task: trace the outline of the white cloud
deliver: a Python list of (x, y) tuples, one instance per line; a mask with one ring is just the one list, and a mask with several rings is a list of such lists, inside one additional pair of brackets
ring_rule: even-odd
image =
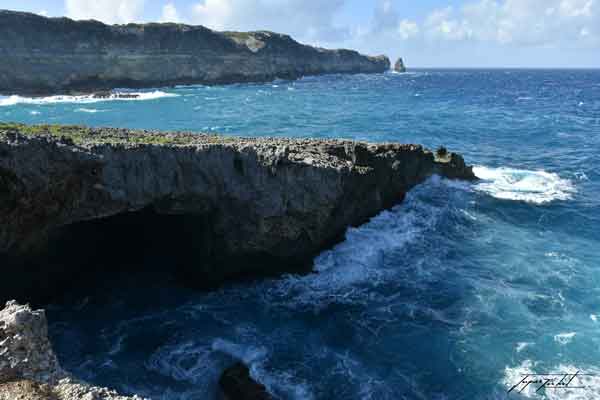
[(407, 40), (418, 35), (420, 31), (418, 24), (416, 22), (404, 19), (399, 22), (398, 29), (398, 33), (403, 40)]
[(467, 19), (459, 20), (453, 18), (454, 11), (452, 7), (446, 7), (448, 8), (433, 11), (427, 18), (425, 22), (426, 32), (428, 38), (436, 40), (438, 39), (455, 40), (464, 40), (473, 36), (473, 31), (470, 27), (470, 23)]
[(458, 12), (452, 8), (433, 10), (425, 21), (426, 34), (428, 38), (436, 40), (466, 40), (491, 41), (503, 44), (545, 46), (552, 46), (560, 43), (578, 46), (597, 42), (600, 38), (600, 6), (597, 0), (481, 0), (465, 4)]
[(127, 23), (132, 22), (139, 18), (143, 10), (145, 0), (65, 0), (65, 6), (68, 16), (74, 19), (95, 19), (107, 23)]
[(178, 22), (176, 23), (182, 22), (182, 20), (179, 15), (178, 11), (176, 7), (173, 3), (168, 3), (163, 6), (161, 20), (163, 22)]
[(189, 22), (200, 24), (216, 30), (270, 30), (289, 34), (297, 38), (314, 42), (322, 41), (327, 42), (341, 40), (350, 35), (350, 28), (336, 26), (334, 22), (334, 16), (345, 4), (346, 0), (330, 0), (326, 1), (318, 0), (199, 0), (193, 7)]

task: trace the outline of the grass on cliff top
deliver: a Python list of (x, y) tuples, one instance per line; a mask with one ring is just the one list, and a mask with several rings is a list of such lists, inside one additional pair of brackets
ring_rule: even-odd
[(71, 141), (75, 144), (124, 144), (133, 145), (137, 144), (160, 145), (184, 145), (202, 142), (203, 143), (226, 142), (227, 138), (215, 135), (199, 135), (187, 133), (172, 133), (146, 132), (124, 129), (98, 128), (91, 128), (82, 126), (54, 125), (45, 124), (41, 125), (29, 125), (18, 123), (8, 123), (0, 122), (0, 134), (10, 132), (17, 132), (23, 135), (32, 136), (49, 136), (60, 139)]

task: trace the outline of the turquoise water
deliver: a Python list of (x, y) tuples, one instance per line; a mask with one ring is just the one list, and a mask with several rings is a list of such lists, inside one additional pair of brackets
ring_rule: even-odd
[(402, 75), (394, 74), (318, 77), (256, 85), (200, 86), (146, 91), (140, 100), (126, 101), (60, 97), (40, 99), (0, 97), (0, 120), (218, 132), (223, 134), (351, 138), (359, 140), (413, 142), (435, 147), (442, 144), (465, 155), (483, 181), (474, 185), (433, 178), (410, 193), (404, 203), (347, 232), (346, 241), (316, 258), (317, 274), (227, 286), (212, 293), (198, 293), (164, 282), (130, 283), (115, 279), (72, 305), (50, 305), (51, 334), (64, 366), (85, 380), (158, 399), (211, 399), (219, 372), (239, 357), (248, 362), (254, 375), (281, 399), (499, 399), (511, 398), (600, 399), (600, 376), (581, 378), (585, 389), (526, 391), (507, 395), (507, 388), (521, 380), (521, 373), (600, 373), (600, 130), (600, 71), (534, 71), (504, 70), (422, 71)]

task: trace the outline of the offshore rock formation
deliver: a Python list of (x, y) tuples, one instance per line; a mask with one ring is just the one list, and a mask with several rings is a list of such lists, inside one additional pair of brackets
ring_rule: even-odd
[(76, 21), (66, 18), (47, 18), (33, 14), (0, 10), (0, 93), (38, 95), (66, 92), (90, 92), (120, 87), (136, 88), (166, 86), (181, 84), (213, 84), (267, 81), (279, 78), (292, 79), (307, 75), (330, 73), (368, 73), (383, 72), (389, 69), (390, 61), (386, 56), (370, 57), (349, 50), (327, 50), (300, 44), (289, 36), (265, 31), (244, 33), (238, 32), (216, 32), (201, 26), (191, 26), (179, 24), (133, 24), (109, 26), (96, 21)]
[(186, 281), (202, 287), (213, 287), (228, 279), (299, 271), (310, 272), (314, 256), (342, 239), (347, 228), (361, 224), (380, 212), (402, 201), (407, 191), (434, 174), (456, 179), (475, 179), (474, 174), (459, 155), (452, 153), (440, 158), (418, 145), (372, 144), (349, 141), (272, 138), (238, 138), (186, 133), (162, 133), (121, 129), (0, 124), (0, 263), (2, 270), (0, 298), (28, 300), (58, 294), (64, 286), (78, 286), (78, 280), (93, 272), (110, 276), (111, 269), (136, 268), (145, 270), (155, 265), (187, 277)]
[(399, 58), (395, 64), (394, 67), (394, 71), (398, 72), (399, 73), (404, 73), (407, 71), (404, 63), (403, 58)]
[(80, 400), (84, 399), (95, 400), (142, 400), (139, 396), (127, 397), (121, 396), (114, 391), (104, 388), (95, 387), (79, 382), (62, 369), (50, 344), (47, 333), (47, 323), (45, 315), (42, 310), (33, 311), (29, 306), (20, 305), (14, 302), (8, 302), (3, 310), (0, 310), (0, 400)]

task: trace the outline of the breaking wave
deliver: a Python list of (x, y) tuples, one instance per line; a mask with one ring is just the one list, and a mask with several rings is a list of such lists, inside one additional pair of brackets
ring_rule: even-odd
[[(520, 365), (505, 368), (502, 384), (507, 388), (511, 388), (516, 385), (514, 392), (518, 392), (525, 398), (529, 398), (547, 400), (590, 400), (600, 398), (600, 370), (594, 367), (581, 368), (571, 365), (561, 364), (554, 368), (547, 370), (540, 368), (537, 362), (530, 360), (524, 360)], [(550, 389), (537, 391), (539, 384), (521, 385), (516, 384), (528, 375), (537, 374), (561, 375), (562, 374), (574, 374), (580, 372), (570, 386), (562, 389)]]
[(521, 201), (538, 204), (548, 203), (557, 200), (570, 200), (575, 191), (575, 188), (570, 180), (561, 178), (558, 174), (541, 171), (537, 171), (525, 170), (501, 167), (502, 168), (490, 168), (482, 166), (476, 166), (474, 170), (475, 175), (483, 181), (474, 186), (476, 190), (487, 193), (496, 198), (500, 199)]
[(101, 110), (89, 108), (79, 108), (75, 110), (77, 112), (90, 113), (94, 114), (93, 113), (103, 112), (107, 110)]
[[(157, 90), (150, 92), (116, 92), (105, 98), (98, 98), (93, 95), (85, 95), (77, 96), (61, 95), (35, 98), (31, 98), (15, 95), (7, 97), (0, 97), (0, 106), (12, 106), (22, 104), (42, 105), (49, 104), (70, 103), (89, 104), (110, 101), (139, 101), (154, 100), (162, 98), (177, 97), (180, 95), (173, 93), (169, 93)], [(134, 95), (137, 97), (119, 97), (123, 95)]]

